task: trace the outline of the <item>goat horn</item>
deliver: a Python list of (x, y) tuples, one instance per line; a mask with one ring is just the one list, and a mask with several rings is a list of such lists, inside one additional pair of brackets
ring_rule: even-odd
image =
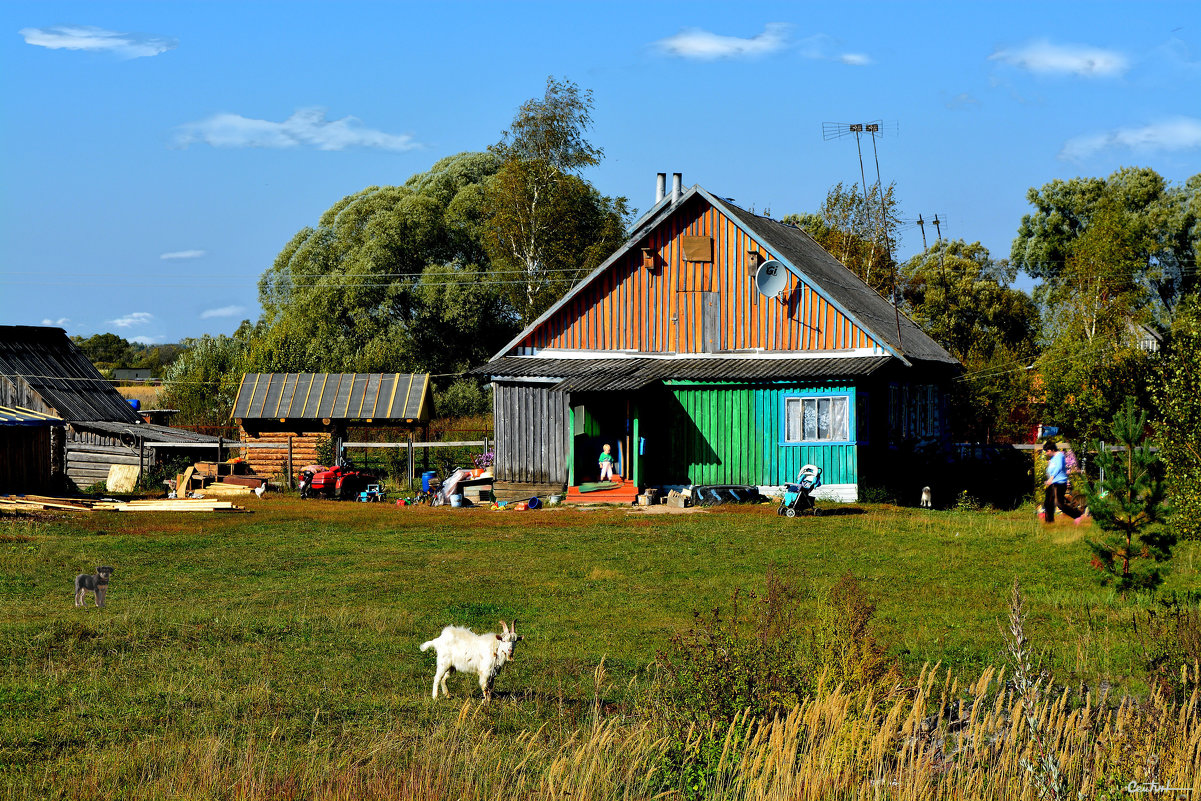
[(504, 620), (499, 621), (502, 627), (502, 631), (506, 634), (510, 633), (509, 632), (509, 628)]

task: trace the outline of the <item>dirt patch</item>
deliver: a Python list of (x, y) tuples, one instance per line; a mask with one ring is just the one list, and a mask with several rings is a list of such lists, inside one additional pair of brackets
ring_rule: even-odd
[(671, 506), (664, 504), (658, 504), (650, 506), (633, 506), (626, 510), (628, 513), (643, 514), (679, 514), (702, 513), (710, 510), (705, 507), (698, 507), (694, 506), (682, 508)]

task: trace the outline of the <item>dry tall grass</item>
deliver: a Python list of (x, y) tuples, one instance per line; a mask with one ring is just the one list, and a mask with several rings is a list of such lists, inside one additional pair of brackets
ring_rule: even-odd
[[(825, 799), (1005, 799), (1126, 797), (1130, 783), (1179, 789), (1147, 798), (1201, 797), (1201, 695), (1196, 664), (1186, 678), (1195, 689), (1185, 703), (1175, 704), (1156, 692), (1143, 702), (1066, 691), (1041, 701), (1032, 711), (1049, 754), (1061, 768), (1062, 787), (1050, 795), (1026, 766), (1035, 760), (1036, 745), (1024, 720), (1023, 700), (1001, 673), (990, 669), (967, 687), (936, 667), (924, 670), (918, 684), (881, 702), (836, 690), (803, 703), (786, 716), (772, 721), (736, 721), (726, 730), (718, 763), (710, 765), (704, 798), (737, 801)], [(398, 727), (349, 744), (336, 742), (299, 744), (239, 737), (236, 729), (187, 742), (151, 740), (81, 753), (71, 769), (47, 774), (44, 787), (5, 787), (15, 797), (25, 790), (38, 797), (107, 798), (321, 799), (331, 801), (366, 799), (537, 799), (573, 801), (686, 797), (678, 777), (666, 766), (667, 745), (653, 723), (598, 718), (582, 731), (564, 734), (543, 727), (508, 737), (492, 732), (489, 706), (467, 701), (456, 716), (420, 733)], [(714, 739), (694, 730), (689, 737), (689, 749)]]

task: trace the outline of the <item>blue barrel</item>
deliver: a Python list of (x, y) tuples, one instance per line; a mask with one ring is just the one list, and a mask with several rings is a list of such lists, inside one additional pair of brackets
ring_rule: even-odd
[(430, 480), (437, 475), (437, 471), (427, 471), (422, 473), (422, 491), (428, 493), (430, 490)]
[(140, 400), (135, 398), (127, 399), (129, 404), (135, 411), (140, 410)]

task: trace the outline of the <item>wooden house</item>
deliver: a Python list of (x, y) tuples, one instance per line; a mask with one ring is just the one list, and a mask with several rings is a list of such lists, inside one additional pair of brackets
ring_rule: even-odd
[(247, 449), (246, 457), (254, 471), (264, 475), (293, 475), (296, 469), (319, 462), (316, 444), (321, 437), (344, 442), (352, 429), (379, 428), (406, 428), (412, 430), (427, 424), (432, 410), (430, 374), (305, 373), (248, 373), (243, 376), (232, 414), (245, 442), (281, 447)]
[(50, 468), (52, 476), (65, 479), (81, 488), (106, 479), (112, 464), (151, 466), (177, 453), (189, 455), (190, 451), (176, 447), (219, 442), (216, 438), (144, 422), (121, 394), (107, 381), (61, 328), (28, 326), (0, 326), (0, 406), (17, 407), (62, 419), (67, 425), (50, 429)]
[[(493, 380), (497, 480), (558, 488), (596, 479), (601, 444), (611, 444), (620, 473), (640, 486), (731, 484), (777, 486), (794, 480), (801, 466), (811, 462), (823, 468), (826, 495), (850, 501), (892, 448), (947, 441), (944, 391), (959, 362), (799, 228), (753, 213), (697, 186), (662, 197), (638, 223), (622, 247), (476, 371)], [(777, 274), (770, 295), (759, 290), (760, 270)]]

